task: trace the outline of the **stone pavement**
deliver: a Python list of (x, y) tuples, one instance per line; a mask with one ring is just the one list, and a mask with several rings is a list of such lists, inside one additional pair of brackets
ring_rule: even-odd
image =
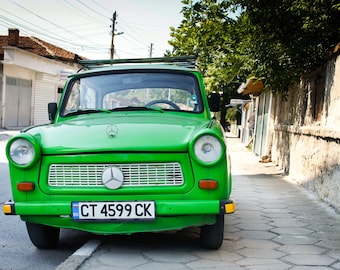
[[(139, 234), (128, 236), (99, 236), (90, 241), (77, 251), (56, 269), (104, 270), (127, 269), (141, 270), (146, 269), (164, 270), (171, 269), (218, 269), (279, 270), (283, 269), (298, 270), (307, 270), (340, 269), (340, 215), (321, 201), (314, 195), (290, 182), (288, 177), (282, 176), (280, 171), (271, 163), (259, 163), (259, 158), (247, 150), (243, 144), (229, 134), (227, 139), (229, 151), (232, 159), (233, 183), (233, 189), (232, 196), (237, 203), (236, 213), (226, 216), (225, 239), (221, 248), (216, 251), (201, 249), (198, 245), (198, 231), (193, 229), (170, 233)], [(0, 129), (0, 145), (4, 146), (8, 139), (19, 132), (15, 130), (4, 130)], [(0, 159), (6, 160), (5, 153), (1, 153)]]
[(198, 245), (198, 235), (197, 230), (186, 230), (175, 233), (139, 234), (128, 236), (114, 236), (100, 237), (92, 243), (93, 248), (89, 247), (79, 250), (61, 265), (57, 269), (71, 269), (72, 261), (86, 261), (77, 265), (74, 269), (88, 270), (93, 269), (97, 270), (132, 269), (136, 270), (149, 269), (227, 269), (234, 270), (238, 269), (261, 270), (265, 269), (276, 270), (286, 269), (295, 270), (307, 270), (340, 269), (340, 215), (336, 213), (312, 194), (289, 182), (289, 178), (282, 176), (277, 167), (270, 163), (259, 163), (259, 158), (249, 151), (240, 143), (238, 138), (227, 137), (234, 172), (232, 197), (236, 200), (237, 206), (235, 214), (226, 216), (225, 239), (222, 247), (216, 251), (201, 249)]

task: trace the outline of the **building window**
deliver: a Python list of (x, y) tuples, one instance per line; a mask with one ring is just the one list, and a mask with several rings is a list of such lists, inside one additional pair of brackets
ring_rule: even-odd
[(312, 98), (311, 102), (312, 108), (312, 116), (314, 121), (321, 121), (323, 106), (324, 97), (325, 91), (325, 81), (324, 77), (320, 77), (318, 76), (314, 79), (312, 87), (312, 93), (311, 98)]

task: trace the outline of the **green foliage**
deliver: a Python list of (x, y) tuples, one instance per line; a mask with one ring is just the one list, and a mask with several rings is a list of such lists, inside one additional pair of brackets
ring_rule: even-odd
[(208, 91), (219, 90), (221, 85), (227, 85), (236, 80), (242, 81), (251, 76), (264, 79), (267, 87), (274, 91), (285, 91), (289, 84), (293, 83), (302, 75), (313, 70), (324, 63), (328, 51), (340, 41), (339, 22), (340, 6), (336, 0), (283, 0), (279, 1), (257, 0), (200, 0), (195, 2), (188, 0), (182, 0), (183, 6), (182, 11), (184, 18), (180, 25), (177, 29), (171, 28), (172, 39), (168, 43), (173, 46), (173, 51), (167, 53), (174, 55), (193, 54), (199, 50), (199, 67), (204, 73)]
[(196, 2), (195, 4), (191, 4), (191, 1), (185, 0), (181, 2), (185, 5), (182, 10), (184, 17), (184, 19), (177, 29), (171, 27), (171, 36), (174, 38), (168, 43), (173, 46), (173, 55), (194, 54), (198, 51), (200, 56), (199, 61), (200, 68), (204, 71), (208, 70), (208, 65), (212, 63), (215, 58), (221, 53), (227, 51), (230, 43), (227, 35), (219, 34), (220, 33), (226, 33), (230, 32), (229, 28), (233, 25), (234, 21), (228, 17), (228, 6), (227, 2), (215, 3), (217, 1), (208, 0)]
[(226, 113), (226, 119), (229, 123), (233, 123), (236, 122), (237, 118), (237, 110), (238, 110), (237, 106), (233, 107), (228, 108), (227, 112)]

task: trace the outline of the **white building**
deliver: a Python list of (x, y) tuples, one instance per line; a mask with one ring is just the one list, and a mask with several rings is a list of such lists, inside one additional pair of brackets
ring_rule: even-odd
[(73, 73), (79, 69), (78, 65), (74, 62), (74, 54), (70, 52), (39, 39), (34, 37), (19, 37), (19, 29), (9, 29), (8, 36), (0, 36), (0, 127), (8, 129), (26, 127), (32, 125), (43, 124), (49, 122), (48, 118), (47, 107), (48, 102), (58, 102), (65, 80), (65, 72)]

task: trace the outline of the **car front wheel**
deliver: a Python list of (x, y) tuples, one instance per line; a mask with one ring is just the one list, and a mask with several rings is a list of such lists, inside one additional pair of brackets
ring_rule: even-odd
[(26, 225), (29, 236), (31, 241), (37, 248), (42, 249), (48, 249), (55, 248), (57, 244), (59, 239), (60, 229), (58, 228), (47, 226), (45, 225), (26, 222)]
[(219, 249), (221, 246), (223, 242), (224, 234), (224, 215), (217, 215), (216, 218), (216, 223), (212, 225), (206, 225), (201, 227), (200, 240), (200, 244), (203, 248), (214, 249)]

